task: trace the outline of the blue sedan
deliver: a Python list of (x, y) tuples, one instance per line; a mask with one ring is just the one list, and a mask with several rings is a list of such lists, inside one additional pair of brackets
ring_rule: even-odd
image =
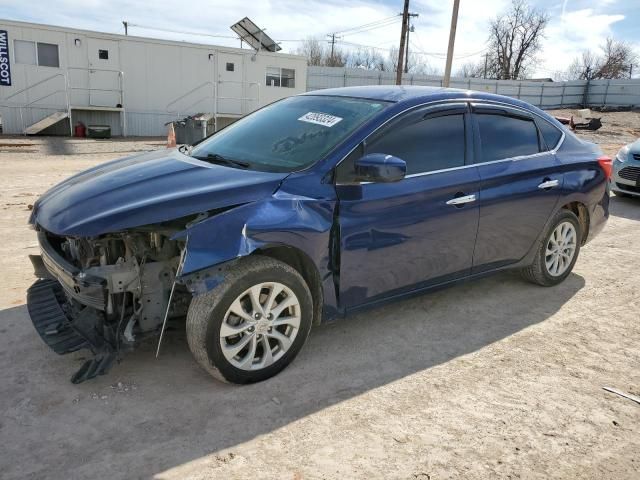
[(167, 325), (185, 319), (188, 344), (198, 362), (216, 378), (237, 384), (265, 380), (284, 369), (300, 351), (312, 326), (380, 303), (507, 269), (518, 269), (526, 280), (547, 287), (560, 283), (572, 272), (581, 248), (602, 229), (608, 217), (611, 160), (594, 145), (580, 140), (548, 114), (526, 103), (502, 96), (442, 88), (378, 86), (331, 89), (288, 98), (256, 111), (196, 145), (132, 156), (89, 169), (52, 188), (36, 202), (30, 221), (38, 236), (42, 254), (31, 258), (38, 279), (28, 292), (28, 307), (34, 326), (44, 341), (59, 354), (87, 348), (94, 354), (71, 379), (77, 383), (107, 372), (116, 357), (149, 336), (158, 336), (158, 349)]

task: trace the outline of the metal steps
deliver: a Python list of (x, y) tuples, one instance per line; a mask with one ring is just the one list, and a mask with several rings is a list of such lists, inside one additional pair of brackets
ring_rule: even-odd
[(24, 129), (23, 133), (29, 135), (37, 134), (48, 127), (53, 125), (56, 123), (69, 117), (69, 113), (66, 111), (59, 111), (55, 112), (48, 116), (29, 126)]

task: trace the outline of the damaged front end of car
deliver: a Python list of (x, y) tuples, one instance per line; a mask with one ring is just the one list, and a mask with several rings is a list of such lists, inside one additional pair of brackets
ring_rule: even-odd
[(42, 339), (59, 355), (89, 348), (93, 354), (72, 377), (72, 383), (79, 383), (107, 372), (122, 350), (130, 350), (146, 338), (157, 335), (165, 318), (184, 317), (192, 295), (181, 285), (176, 285), (170, 302), (170, 296), (185, 245), (185, 240), (172, 240), (171, 235), (184, 228), (183, 224), (160, 224), (87, 238), (57, 236), (35, 225), (42, 254), (29, 256), (38, 279), (28, 291), (27, 300), (29, 313), (35, 327)]

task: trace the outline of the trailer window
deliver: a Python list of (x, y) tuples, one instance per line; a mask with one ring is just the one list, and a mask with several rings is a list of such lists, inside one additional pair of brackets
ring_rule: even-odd
[(266, 76), (266, 86), (275, 86), (280, 87), (280, 68), (276, 67), (267, 67)]
[(16, 64), (34, 65), (59, 68), (59, 61), (58, 44), (53, 44), (29, 41), (14, 40), (15, 60)]
[(35, 42), (18, 40), (14, 40), (15, 62), (18, 64), (33, 65), (37, 65), (36, 55), (36, 51)]
[(99, 49), (98, 52), (98, 58), (104, 60), (108, 60), (109, 58), (109, 54), (108, 50)]
[(273, 86), (291, 88), (295, 88), (295, 70), (291, 69), (276, 67), (267, 67), (266, 76), (266, 86)]
[(59, 68), (59, 60), (58, 45), (56, 44), (43, 43), (37, 42), (38, 66), (43, 66)]

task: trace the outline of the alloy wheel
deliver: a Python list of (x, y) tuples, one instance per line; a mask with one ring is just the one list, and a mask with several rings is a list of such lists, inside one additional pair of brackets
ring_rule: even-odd
[(558, 277), (565, 273), (570, 266), (575, 255), (577, 244), (577, 233), (574, 225), (570, 221), (565, 221), (556, 226), (548, 240), (545, 253), (545, 263), (547, 271), (551, 276)]
[(265, 368), (282, 358), (291, 347), (299, 331), (301, 318), (300, 302), (291, 289), (279, 282), (266, 282), (252, 286), (236, 298), (228, 309), (220, 328), (220, 343), (223, 355), (235, 367), (244, 370), (257, 370)]

